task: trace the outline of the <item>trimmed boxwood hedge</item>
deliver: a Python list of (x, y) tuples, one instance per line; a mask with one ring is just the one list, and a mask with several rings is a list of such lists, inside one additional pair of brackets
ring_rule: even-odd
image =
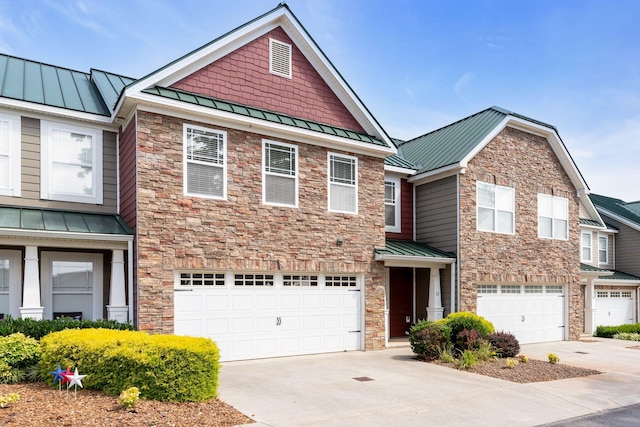
[(615, 334), (620, 333), (640, 333), (640, 322), (635, 324), (627, 324), (615, 326), (598, 326), (593, 336), (607, 338), (612, 338)]
[(80, 374), (87, 375), (82, 381), (84, 386), (89, 389), (100, 390), (107, 394), (117, 395), (130, 387), (138, 387), (142, 398), (167, 401), (205, 401), (216, 397), (219, 366), (219, 350), (211, 339), (169, 335), (151, 335), (145, 332), (101, 329), (69, 329), (47, 335), (40, 340), (41, 350), (40, 371), (49, 384), (53, 384), (53, 377), (47, 374), (58, 367), (58, 363), (63, 368), (78, 369)]

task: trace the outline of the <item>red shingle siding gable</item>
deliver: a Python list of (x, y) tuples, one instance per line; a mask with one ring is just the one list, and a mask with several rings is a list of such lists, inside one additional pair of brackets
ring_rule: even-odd
[[(241, 47), (224, 57), (184, 78), (170, 87), (200, 94), (323, 123), (364, 133), (362, 128), (288, 36), (282, 28), (278, 27), (261, 37)], [(269, 72), (269, 42), (270, 38), (292, 45), (292, 79), (281, 77)]]

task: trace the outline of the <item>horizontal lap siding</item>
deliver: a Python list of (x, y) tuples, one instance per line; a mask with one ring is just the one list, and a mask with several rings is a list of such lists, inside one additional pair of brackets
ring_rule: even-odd
[(40, 133), (40, 120), (22, 116), (21, 124), (21, 197), (0, 196), (0, 204), (14, 205), (39, 208), (48, 208), (68, 210), (78, 210), (82, 211), (115, 213), (117, 205), (117, 191), (116, 134), (111, 132), (103, 131), (103, 193), (104, 199), (102, 205), (79, 203), (63, 202), (51, 200), (41, 200), (40, 195), (41, 168), (40, 155), (41, 150)]
[(457, 248), (457, 190), (456, 177), (454, 176), (416, 187), (416, 240), (444, 251), (456, 252)]
[(640, 276), (640, 231), (635, 230), (630, 227), (603, 215), (606, 222), (618, 228), (619, 232), (615, 236), (615, 268), (626, 273)]

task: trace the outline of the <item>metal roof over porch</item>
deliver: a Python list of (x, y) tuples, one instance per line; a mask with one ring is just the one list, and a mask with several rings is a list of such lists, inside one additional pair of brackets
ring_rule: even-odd
[(456, 262), (456, 254), (451, 252), (446, 252), (422, 243), (414, 241), (390, 239), (386, 239), (384, 248), (376, 248), (374, 251), (376, 260), (385, 262), (385, 265), (410, 266), (420, 267), (423, 266), (428, 267), (435, 264), (451, 264)]

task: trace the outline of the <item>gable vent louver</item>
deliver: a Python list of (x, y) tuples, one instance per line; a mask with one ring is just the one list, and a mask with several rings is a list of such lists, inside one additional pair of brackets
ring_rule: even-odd
[(292, 78), (291, 61), (291, 55), (292, 49), (291, 45), (272, 39), (270, 39), (270, 73), (287, 78)]

